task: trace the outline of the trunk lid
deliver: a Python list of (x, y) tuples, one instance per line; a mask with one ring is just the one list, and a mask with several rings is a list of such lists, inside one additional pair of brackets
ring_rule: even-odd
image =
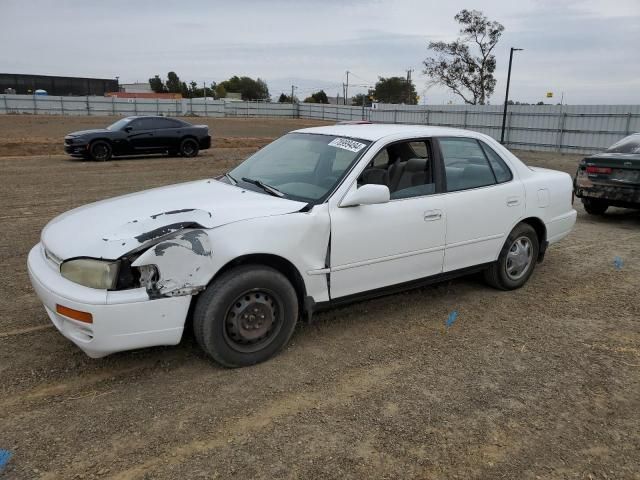
[(636, 186), (640, 185), (640, 154), (632, 154), (610, 153), (604, 153), (590, 156), (583, 159), (578, 169), (578, 177), (587, 177), (590, 182), (594, 184), (625, 186)]

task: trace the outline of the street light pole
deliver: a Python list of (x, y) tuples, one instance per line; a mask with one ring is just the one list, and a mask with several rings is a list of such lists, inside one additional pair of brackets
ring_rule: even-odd
[(514, 51), (522, 51), (523, 49), (511, 47), (510, 51), (510, 55), (509, 62), (507, 83), (506, 90), (504, 105), (503, 117), (502, 121), (501, 138), (500, 143), (504, 144), (505, 131), (507, 112), (509, 97), (509, 93), (511, 72), (513, 56)]

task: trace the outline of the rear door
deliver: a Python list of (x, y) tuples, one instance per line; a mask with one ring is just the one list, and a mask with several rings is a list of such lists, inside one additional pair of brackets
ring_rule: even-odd
[(153, 118), (154, 135), (153, 146), (160, 150), (166, 150), (172, 148), (177, 148), (179, 143), (179, 139), (183, 125), (179, 122), (175, 120), (166, 118)]
[(522, 184), (516, 179), (504, 160), (485, 143), (472, 138), (458, 137), (448, 137), (437, 139), (444, 165), (446, 189), (445, 199), (446, 221), (446, 245), (443, 271), (447, 272), (495, 261), (511, 229), (524, 214), (525, 204), (525, 196)]

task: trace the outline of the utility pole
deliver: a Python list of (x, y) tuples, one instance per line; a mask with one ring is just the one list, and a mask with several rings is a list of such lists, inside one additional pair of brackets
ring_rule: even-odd
[(296, 86), (292, 85), (291, 88), (291, 102), (292, 104), (295, 103), (294, 100), (294, 89), (297, 88)]
[(513, 54), (514, 51), (522, 51), (523, 49), (511, 47), (510, 52), (510, 57), (509, 62), (508, 73), (504, 106), (501, 134), (501, 139), (500, 143), (504, 145), (505, 130), (507, 113), (509, 97), (510, 81), (512, 64)]
[(344, 104), (345, 106), (347, 102), (349, 83), (349, 77), (350, 71), (347, 70), (346, 73), (346, 83), (344, 95)]
[(411, 102), (411, 76), (413, 69), (409, 68), (407, 71), (407, 94), (405, 102), (407, 105), (412, 103)]

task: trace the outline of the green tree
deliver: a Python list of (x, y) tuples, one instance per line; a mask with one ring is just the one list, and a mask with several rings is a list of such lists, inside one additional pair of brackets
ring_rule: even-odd
[(184, 82), (181, 82), (180, 79), (176, 73), (172, 71), (170, 71), (167, 76), (166, 87), (169, 93), (183, 93), (183, 86)]
[(461, 26), (460, 31), (461, 37), (450, 43), (442, 42), (430, 42), (428, 48), (435, 52), (435, 56), (429, 57), (423, 62), (425, 67), (424, 73), (430, 77), (430, 85), (439, 85), (444, 86), (463, 99), (466, 104), (484, 105), (494, 91), (496, 83), (493, 73), (496, 67), (495, 57), (492, 53), (504, 30), (504, 26), (495, 21), (491, 21), (480, 11), (462, 9), (454, 18)]
[(180, 92), (183, 98), (191, 98), (193, 97), (193, 93), (189, 86), (184, 82), (180, 82)]
[(149, 79), (149, 84), (153, 92), (158, 93), (163, 93), (167, 91), (164, 83), (160, 77), (159, 75), (155, 75), (154, 77)]
[(365, 106), (371, 106), (372, 102), (375, 97), (375, 90), (370, 89), (367, 94), (357, 94), (352, 97), (352, 106), (362, 106), (364, 101)]
[(304, 103), (313, 103), (328, 104), (329, 102), (326, 94), (324, 90), (320, 90), (320, 91), (312, 93), (311, 95), (304, 100)]
[(215, 88), (215, 97), (216, 99), (225, 98), (227, 94), (225, 87), (220, 82)]
[(243, 100), (269, 100), (270, 96), (266, 82), (258, 78), (255, 80), (249, 77), (244, 76), (242, 77), (234, 76), (229, 79), (220, 83), (227, 93), (240, 93)]
[(373, 94), (376, 99), (381, 102), (386, 103), (400, 104), (401, 103), (413, 105), (417, 104), (417, 93), (413, 82), (408, 82), (406, 78), (397, 76), (395, 77), (387, 77), (389, 78), (380, 77), (375, 86)]

